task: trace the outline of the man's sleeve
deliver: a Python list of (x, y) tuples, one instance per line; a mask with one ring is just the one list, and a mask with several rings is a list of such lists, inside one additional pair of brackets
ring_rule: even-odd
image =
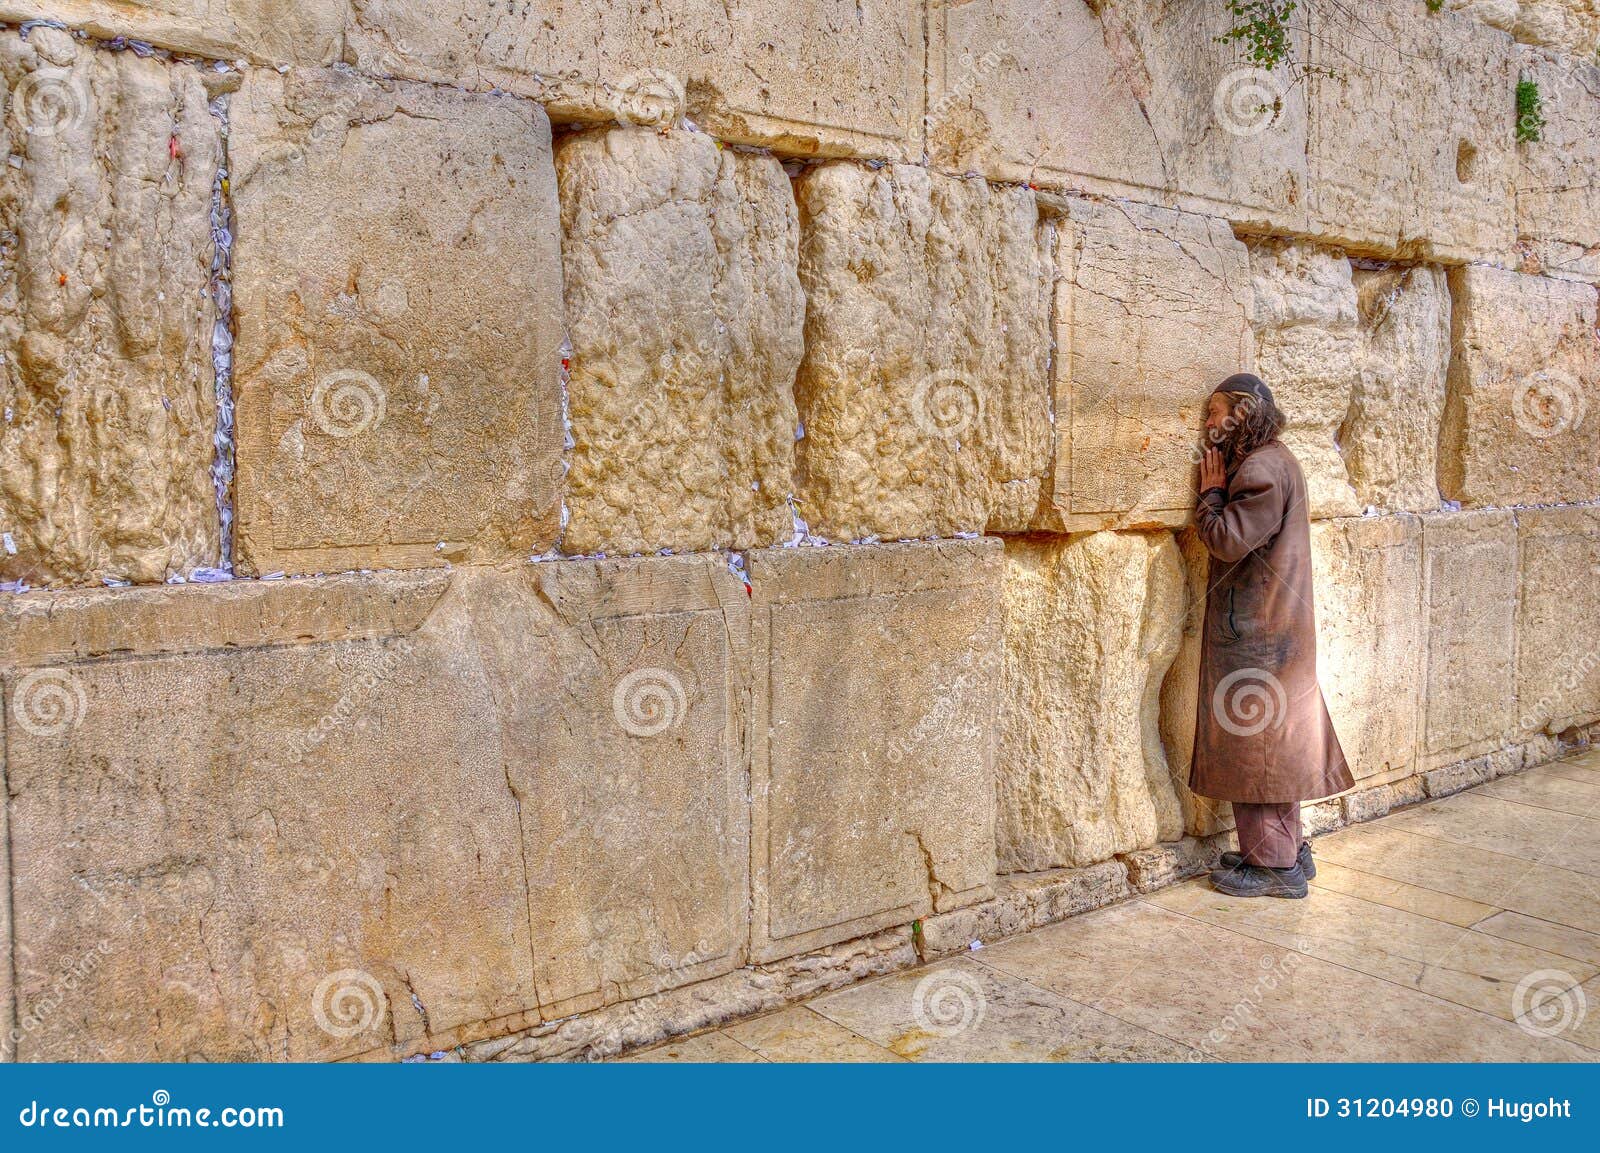
[(1233, 562), (1270, 543), (1281, 527), (1284, 511), (1283, 491), (1267, 470), (1247, 460), (1234, 476), (1225, 495), (1221, 489), (1214, 488), (1202, 493), (1196, 511), (1196, 522), (1199, 533), (1211, 555), (1224, 562)]

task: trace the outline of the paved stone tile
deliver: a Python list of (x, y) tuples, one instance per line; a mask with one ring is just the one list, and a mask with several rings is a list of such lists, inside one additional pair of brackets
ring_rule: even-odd
[[(1318, 857), (1316, 876), (1311, 885), (1417, 914), (1462, 927), (1470, 926), (1497, 912), (1494, 906), (1324, 860)], [(1316, 854), (1318, 842), (1313, 850)]]
[(1514, 990), (1530, 973), (1558, 969), (1574, 973), (1572, 985), (1600, 973), (1595, 966), (1534, 947), (1335, 892), (1316, 891), (1308, 900), (1245, 900), (1218, 893), (1204, 880), (1169, 888), (1147, 898), (1152, 904), (1411, 988), (1511, 1021), (1514, 1015)]
[(1405, 1061), (1584, 1060), (1586, 1051), (1563, 1039), (1530, 1035), (1514, 1024), (1405, 987), (1138, 901), (1073, 919), (985, 949), (985, 963), (1227, 1060)]
[(776, 1062), (901, 1062), (902, 1057), (865, 1039), (806, 1006), (793, 1006), (783, 1010), (725, 1027), (725, 1033), (766, 1060)]
[(1550, 864), (1592, 876), (1600, 876), (1600, 819), (1586, 818), (1470, 792), (1391, 815), (1385, 822), (1387, 827), (1490, 850), (1532, 862)]
[(746, 1063), (761, 1062), (763, 1058), (719, 1030), (680, 1039), (622, 1058), (626, 1062), (659, 1063)]
[[(1600, 977), (1592, 978), (1579, 987), (1566, 987), (1566, 980), (1570, 975), (1561, 969), (1532, 974), (1523, 998), (1528, 1007), (1518, 1018), (1518, 1025), (1532, 1035), (1566, 1039), (1588, 1050), (1600, 1052)], [(1592, 1055), (1588, 1060), (1600, 1060)]]
[(1488, 782), (1472, 791), (1478, 794), (1591, 819), (1600, 818), (1600, 775), (1588, 768), (1578, 768), (1563, 774), (1548, 772), (1545, 766)]
[(1600, 934), (1595, 933), (1510, 911), (1501, 911), (1473, 926), (1475, 931), (1515, 941), (1593, 966), (1600, 966)]
[(960, 958), (934, 966), (893, 975), (824, 996), (811, 1003), (817, 1011), (905, 1058), (922, 1061), (1182, 1061), (1202, 1058), (1195, 1050), (970, 959)]

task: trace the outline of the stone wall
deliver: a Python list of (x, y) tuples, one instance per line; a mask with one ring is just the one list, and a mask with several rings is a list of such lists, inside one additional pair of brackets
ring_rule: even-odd
[[(393, 1059), (453, 1047), (474, 1058), (600, 1055), (1163, 885), (1205, 863), (1232, 814), (1187, 790), (1206, 558), (1188, 524), (1201, 408), (1215, 379), (1251, 367), (1276, 388), (1310, 486), (1321, 678), (1358, 787), (1306, 810), (1312, 828), (1363, 818), (1555, 755), (1600, 722), (1599, 16), (1590, 0), (1301, 5), (1279, 70), (1249, 70), (1222, 44), (1223, 3), (1003, 0), (988, 4), (558, 0), (535, 11), (401, 0), (165, 4), (0, 0), (7, 164), (0, 166), (0, 687), (4, 687), (0, 1013), (5, 1059)], [(1518, 141), (1517, 80), (1538, 84), (1544, 125)]]

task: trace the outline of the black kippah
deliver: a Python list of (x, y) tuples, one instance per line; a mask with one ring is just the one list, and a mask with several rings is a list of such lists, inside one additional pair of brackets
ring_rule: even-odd
[(1258, 377), (1250, 373), (1237, 373), (1227, 377), (1212, 392), (1241, 393), (1250, 395), (1269, 404), (1273, 402), (1272, 393), (1265, 383)]

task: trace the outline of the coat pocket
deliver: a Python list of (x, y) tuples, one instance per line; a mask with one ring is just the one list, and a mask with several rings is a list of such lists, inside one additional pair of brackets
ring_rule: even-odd
[(1243, 636), (1239, 631), (1236, 616), (1236, 588), (1229, 587), (1226, 617), (1223, 623), (1223, 631), (1225, 639), (1232, 641), (1240, 640)]

